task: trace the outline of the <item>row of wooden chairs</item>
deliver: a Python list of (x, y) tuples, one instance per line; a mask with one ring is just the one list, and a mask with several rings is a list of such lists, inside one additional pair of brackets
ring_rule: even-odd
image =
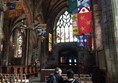
[(29, 80), (27, 79), (25, 74), (0, 74), (0, 83), (29, 83)]
[(34, 75), (38, 73), (38, 67), (36, 66), (9, 66), (5, 68), (2, 68), (2, 72), (1, 73), (14, 74), (26, 74), (27, 76), (30, 75), (28, 76), (33, 75)]
[(79, 82), (82, 83), (94, 83), (92, 81), (92, 77), (88, 74), (80, 74), (79, 77), (80, 75), (79, 80)]

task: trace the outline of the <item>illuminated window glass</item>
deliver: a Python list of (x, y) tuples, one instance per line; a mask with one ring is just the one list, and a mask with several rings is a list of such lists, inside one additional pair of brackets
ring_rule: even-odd
[(21, 34), (19, 34), (17, 39), (18, 43), (18, 45), (17, 50), (18, 48), (17, 54), (18, 56), (16, 57), (22, 57), (22, 38)]
[(21, 33), (17, 30), (16, 29), (16, 33), (15, 36), (16, 34), (15, 39), (16, 37), (15, 46), (15, 52), (14, 57), (17, 58), (21, 58), (22, 56), (22, 49), (23, 39)]
[(55, 38), (56, 36), (55, 40), (56, 38), (56, 43), (67, 42), (76, 42), (77, 40), (76, 36), (73, 35), (72, 30), (72, 21), (70, 13), (67, 11), (66, 11), (62, 14), (64, 15), (61, 15), (57, 22), (55, 31), (56, 33), (56, 34)]
[(72, 63), (72, 61), (73, 60), (69, 59), (69, 63)]

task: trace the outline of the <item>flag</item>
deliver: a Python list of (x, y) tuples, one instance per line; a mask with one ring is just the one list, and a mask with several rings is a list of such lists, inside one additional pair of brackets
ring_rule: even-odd
[(90, 35), (81, 35), (77, 37), (77, 46), (82, 47), (80, 46), (84, 47), (82, 46), (88, 47), (92, 47), (92, 39)]
[(70, 13), (73, 13), (74, 14), (78, 12), (77, 1), (78, 0), (69, 0), (68, 2), (68, 6)]
[(78, 35), (79, 34), (78, 31), (78, 27), (74, 27), (72, 28), (73, 30), (73, 35)]
[(79, 34), (78, 31), (78, 22), (77, 24), (78, 21), (77, 14), (71, 14), (72, 24), (73, 35), (78, 35)]
[(68, 3), (68, 7), (71, 13), (73, 14), (78, 13), (78, 9), (81, 8), (86, 7), (90, 7), (90, 2), (91, 4), (90, 0), (69, 0)]
[(22, 15), (23, 14), (23, 10), (10, 10), (9, 13), (9, 17), (17, 17)]
[(12, 1), (14, 2), (9, 2), (8, 5), (8, 9), (11, 10), (18, 10), (16, 9), (20, 10), (18, 9), (23, 9), (23, 1)]
[(23, 2), (21, 1), (17, 1), (16, 4), (16, 9), (23, 9)]
[(88, 45), (90, 47), (92, 47), (92, 38), (89, 34), (87, 37)]
[(90, 7), (90, 2), (91, 4), (90, 0), (77, 0), (77, 7), (80, 8), (86, 7)]
[(50, 51), (51, 53), (52, 49), (52, 43), (48, 43), (48, 51)]
[(88, 46), (87, 37), (87, 35), (81, 35), (76, 38), (78, 38), (77, 42), (77, 46), (81, 47), (86, 46)]
[(51, 53), (52, 49), (52, 34), (50, 32), (48, 36), (48, 42), (49, 40), (48, 45), (48, 49)]
[(50, 44), (51, 42), (52, 44), (52, 35), (53, 34), (49, 33), (49, 40), (48, 38)]
[(77, 18), (77, 14), (71, 14), (72, 21), (79, 19)]
[(93, 32), (92, 25), (92, 15), (91, 10), (90, 12), (80, 13), (78, 13), (78, 28), (79, 34), (81, 34)]
[(78, 11), (78, 13), (83, 13), (90, 12), (90, 7), (82, 7), (84, 8), (79, 8)]
[(9, 2), (8, 5), (8, 9), (11, 10), (15, 10), (16, 8), (16, 2)]

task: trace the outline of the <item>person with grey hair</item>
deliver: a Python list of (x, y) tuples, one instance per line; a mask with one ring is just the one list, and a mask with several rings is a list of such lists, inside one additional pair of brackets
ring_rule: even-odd
[(57, 67), (55, 70), (53, 75), (49, 76), (47, 83), (63, 83), (63, 79), (61, 75), (62, 73), (62, 72), (61, 68)]

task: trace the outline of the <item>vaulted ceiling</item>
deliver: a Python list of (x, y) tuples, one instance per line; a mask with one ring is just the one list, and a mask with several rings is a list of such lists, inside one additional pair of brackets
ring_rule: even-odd
[(53, 27), (55, 19), (60, 12), (66, 9), (67, 9), (68, 1), (69, 0), (42, 0), (42, 12), (44, 16), (44, 20), (47, 24), (49, 27)]
[[(28, 26), (28, 28), (32, 28), (32, 26), (34, 22), (34, 20), (35, 20), (39, 19), (37, 20), (41, 23), (47, 24), (47, 30), (48, 32), (52, 32), (53, 30), (54, 23), (56, 19), (57, 15), (58, 17), (60, 13), (61, 15), (62, 11), (63, 11), (67, 9), (68, 9), (68, 0), (23, 0), (24, 2), (23, 8), (24, 12), (24, 14), (22, 16), (18, 17), (9, 18), (9, 16), (8, 11), (10, 10), (6, 11), (5, 14), (5, 22), (3, 22), (8, 24), (6, 25), (4, 25), (4, 31), (7, 36), (5, 37), (8, 37), (8, 35), (6, 30), (10, 29), (12, 31), (9, 33), (13, 33), (12, 32), (15, 28), (14, 26), (18, 24), (23, 20), (21, 19), (26, 19)], [(3, 2), (8, 1), (8, 2), (11, 1), (17, 1), (15, 0), (2, 0)]]
[[(33, 22), (36, 18), (37, 19), (38, 16), (41, 16), (43, 21), (42, 23), (46, 23), (47, 25), (48, 28), (49, 26), (48, 30), (50, 31), (52, 29), (49, 29), (51, 27), (52, 28), (54, 24), (55, 19), (57, 16), (57, 15), (61, 14), (59, 13), (67, 9), (68, 9), (68, 0), (23, 0), (25, 4), (24, 8), (24, 12), (25, 12), (27, 16), (26, 16), (28, 19), (29, 22), (30, 20), (29, 24), (32, 24), (32, 20)], [(14, 1), (16, 0), (12, 0), (10, 1)]]
[[(42, 16), (44, 23), (46, 23), (48, 28), (53, 27), (54, 22), (57, 15), (62, 11), (66, 9), (67, 9), (68, 4), (68, 0), (28, 0), (30, 1), (27, 0), (26, 3), (27, 3), (29, 7), (29, 11), (30, 9), (33, 17), (34, 18), (35, 18), (40, 15)], [(50, 28), (49, 30), (51, 30)]]
[[(25, 4), (23, 8), (24, 8), (24, 11), (26, 15), (25, 15), (27, 19), (27, 22), (28, 20), (30, 26), (32, 26), (34, 20), (38, 19), (38, 17), (41, 17), (40, 23), (44, 23), (47, 24), (47, 30), (50, 32), (52, 32), (52, 27), (53, 29), (54, 23), (56, 18), (60, 13), (68, 8), (68, 0), (23, 0)], [(17, 20), (17, 18), (12, 18), (12, 22), (10, 23), (14, 23), (15, 20)], [(17, 1), (15, 0), (4, 0), (7, 1)], [(5, 15), (6, 19), (9, 19), (6, 17)], [(3, 2), (5, 1), (3, 0), (2, 0)], [(6, 15), (8, 15), (7, 13)]]

